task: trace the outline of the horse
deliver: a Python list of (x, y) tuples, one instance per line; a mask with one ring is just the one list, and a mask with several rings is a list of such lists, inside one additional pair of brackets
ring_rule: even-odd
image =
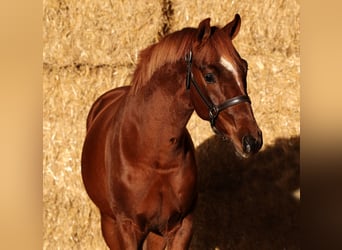
[(202, 20), (196, 28), (187, 27), (167, 35), (158, 42), (141, 51), (130, 85), (112, 89), (98, 98), (91, 107), (87, 120), (87, 130), (82, 152), (81, 167), (82, 178), (87, 194), (100, 211), (102, 235), (109, 248), (117, 250), (150, 249), (165, 249), (174, 250), (189, 249), (193, 231), (192, 224), (197, 195), (197, 173), (193, 143), (186, 126), (194, 110), (202, 120), (208, 121), (214, 132), (223, 138), (231, 141), (238, 155), (246, 158), (258, 152), (262, 146), (262, 134), (255, 119), (247, 91), (247, 61), (241, 58), (232, 41), (240, 31), (241, 17), (237, 13), (233, 20), (227, 23), (224, 27), (210, 26), (210, 18)]

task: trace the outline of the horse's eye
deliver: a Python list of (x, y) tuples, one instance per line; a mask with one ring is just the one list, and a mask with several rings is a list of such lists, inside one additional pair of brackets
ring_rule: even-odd
[(213, 73), (208, 73), (204, 75), (204, 77), (205, 81), (209, 84), (215, 83), (216, 82), (215, 77)]

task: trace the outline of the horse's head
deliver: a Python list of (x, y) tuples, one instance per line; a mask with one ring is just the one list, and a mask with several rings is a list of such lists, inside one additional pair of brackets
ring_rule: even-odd
[(232, 41), (239, 32), (241, 21), (240, 16), (237, 14), (233, 20), (222, 28), (214, 27), (210, 27), (210, 19), (206, 19), (201, 22), (197, 30), (196, 40), (191, 51), (187, 54), (186, 59), (188, 67), (187, 82), (187, 86), (190, 90), (192, 102), (197, 113), (202, 119), (209, 120), (215, 132), (226, 138), (230, 138), (234, 145), (236, 150), (239, 155), (246, 157), (259, 151), (262, 145), (262, 133), (257, 124), (253, 114), (250, 100), (247, 93), (247, 70), (248, 66), (246, 61), (242, 59), (234, 47)]

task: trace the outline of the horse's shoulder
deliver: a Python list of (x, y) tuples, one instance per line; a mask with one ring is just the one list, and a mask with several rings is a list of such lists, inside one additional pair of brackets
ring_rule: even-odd
[(87, 130), (88, 130), (99, 114), (103, 113), (106, 109), (115, 105), (117, 105), (117, 102), (122, 99), (122, 97), (126, 95), (128, 92), (130, 88), (130, 86), (124, 86), (118, 88), (112, 89), (106, 92), (99, 97), (93, 104), (89, 112), (87, 119)]

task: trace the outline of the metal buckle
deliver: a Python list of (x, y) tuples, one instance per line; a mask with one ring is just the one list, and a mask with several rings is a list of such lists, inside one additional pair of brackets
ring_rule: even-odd
[(210, 108), (209, 109), (209, 116), (211, 125), (213, 126), (215, 125), (215, 121), (219, 113), (219, 110), (217, 106), (215, 105), (214, 105)]

